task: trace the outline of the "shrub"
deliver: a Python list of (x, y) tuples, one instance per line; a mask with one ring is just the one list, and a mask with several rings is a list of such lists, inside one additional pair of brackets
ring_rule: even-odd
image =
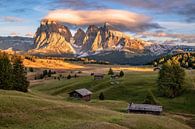
[(99, 100), (104, 100), (105, 98), (103, 92), (101, 92), (99, 96)]

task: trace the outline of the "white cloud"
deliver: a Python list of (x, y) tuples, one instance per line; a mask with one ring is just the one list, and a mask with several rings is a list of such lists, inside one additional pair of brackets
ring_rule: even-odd
[(76, 10), (68, 9), (64, 9), (62, 10), (58, 10), (50, 11), (46, 17), (43, 19), (50, 19), (55, 20), (61, 22), (68, 23), (68, 24), (81, 26), (85, 25), (89, 25), (93, 24), (98, 25), (103, 23), (108, 22), (113, 25), (118, 27), (118, 28), (123, 30), (138, 31), (142, 31), (147, 29), (156, 28), (160, 28), (160, 26), (158, 24), (154, 23), (152, 23), (152, 19), (150, 17), (140, 14), (122, 10), (107, 9), (97, 10)]

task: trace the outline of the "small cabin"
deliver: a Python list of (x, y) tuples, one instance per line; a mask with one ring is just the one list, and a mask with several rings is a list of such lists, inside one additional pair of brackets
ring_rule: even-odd
[(90, 101), (91, 99), (92, 92), (84, 88), (82, 89), (78, 89), (71, 92), (69, 94), (70, 97), (78, 98), (82, 99), (86, 101)]
[(103, 80), (104, 76), (104, 74), (94, 74), (93, 77), (94, 75), (94, 80)]
[(144, 113), (154, 114), (159, 115), (161, 114), (163, 110), (162, 106), (157, 105), (145, 104), (136, 104), (132, 103), (128, 105), (128, 112)]

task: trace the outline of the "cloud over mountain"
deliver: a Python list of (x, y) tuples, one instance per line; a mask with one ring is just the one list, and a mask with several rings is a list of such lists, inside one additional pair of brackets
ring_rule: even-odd
[(103, 23), (107, 22), (111, 24), (115, 27), (121, 30), (126, 31), (130, 31), (137, 32), (146, 30), (151, 29), (157, 28), (161, 28), (161, 26), (159, 24), (155, 23), (153, 23), (151, 17), (149, 17), (145, 15), (131, 12), (122, 10), (109, 9), (93, 10), (80, 10), (64, 9), (60, 9), (62, 10), (58, 10), (50, 11), (46, 17), (44, 18), (46, 19), (50, 19), (55, 20), (61, 22), (67, 23), (68, 24), (82, 26), (95, 24), (94, 25), (104, 24)]
[(164, 43), (172, 42), (177, 43), (184, 43), (191, 44), (193, 43), (194, 45), (195, 41), (195, 34), (183, 34), (173, 33), (175, 34), (171, 33), (168, 33), (161, 31), (157, 32), (144, 32), (136, 33), (139, 35), (149, 37), (154, 37), (159, 38), (164, 37), (162, 38), (167, 38), (167, 39)]

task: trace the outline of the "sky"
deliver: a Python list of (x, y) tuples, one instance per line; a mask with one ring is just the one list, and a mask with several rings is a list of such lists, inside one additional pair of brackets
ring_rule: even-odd
[(79, 27), (85, 27), (92, 24), (99, 25), (103, 25), (106, 21), (112, 25), (119, 30), (123, 31), (129, 34), (147, 41), (158, 43), (169, 44), (176, 44), (195, 45), (195, 0), (0, 0), (0, 36), (24, 36), (33, 37), (34, 34), (39, 26), (42, 19), (52, 19), (61, 22), (70, 27), (71, 30), (74, 31)]

